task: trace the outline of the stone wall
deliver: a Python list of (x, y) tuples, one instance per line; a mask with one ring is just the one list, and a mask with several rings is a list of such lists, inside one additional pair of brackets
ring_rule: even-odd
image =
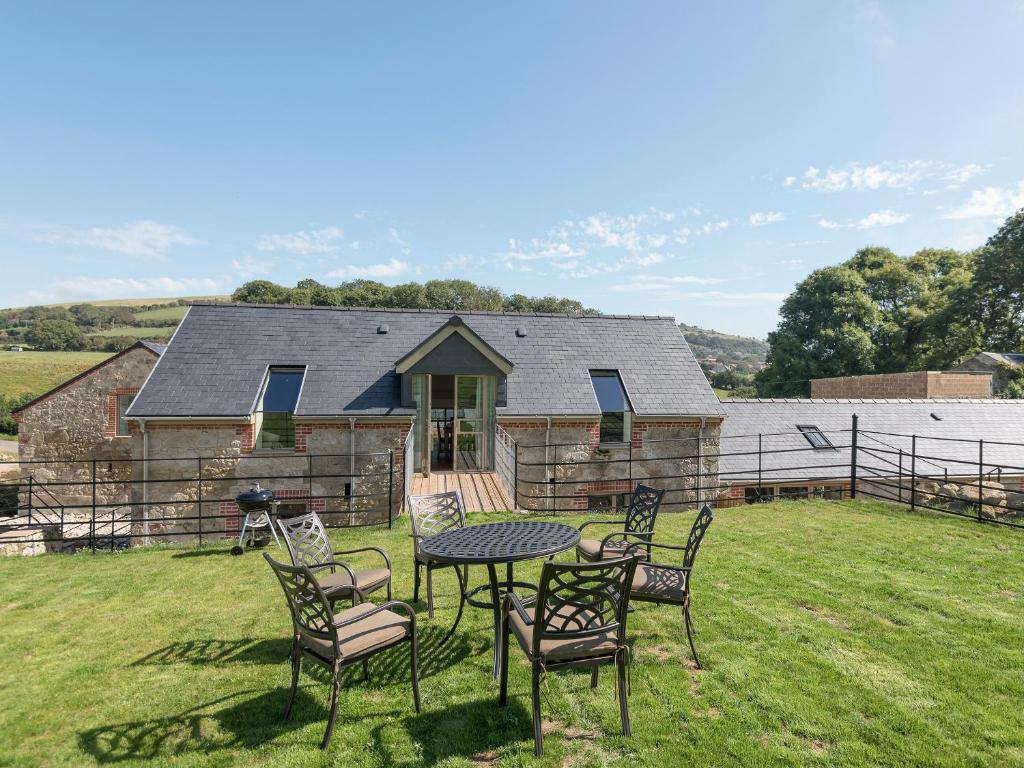
[(546, 420), (499, 419), (499, 424), (518, 444), (517, 506), (522, 509), (563, 513), (587, 510), (590, 495), (629, 493), (639, 481), (666, 490), (662, 510), (679, 511), (696, 506), (699, 481), (701, 502), (713, 500), (717, 492), (720, 425), (714, 422), (705, 425), (701, 449), (702, 477), (698, 479), (698, 449), (699, 421), (635, 419), (631, 431), (632, 445), (601, 446), (599, 442), (599, 421), (595, 419), (553, 419), (549, 443), (546, 447)]
[(867, 398), (890, 399), (912, 398), (917, 399), (940, 398), (992, 398), (992, 376), (983, 374), (928, 371), (912, 372), (826, 378), (811, 380), (811, 397), (829, 399), (852, 399)]
[[(60, 538), (84, 542), (98, 537), (122, 546), (139, 498), (136, 480), (142, 475), (137, 460), (141, 455), (141, 435), (133, 426), (127, 436), (117, 436), (117, 395), (137, 393), (158, 358), (148, 348), (134, 347), (112, 358), (85, 375), (57, 388), (17, 414), (21, 489), (19, 505), (28, 505), (29, 478), (34, 489), (32, 503), (39, 517), (51, 516), (50, 525), (59, 528)], [(54, 509), (63, 508), (63, 516), (45, 511), (47, 504)], [(100, 523), (93, 523), (93, 504)]]
[[(400, 513), (403, 494), (403, 444), (410, 425), (390, 422), (357, 421), (354, 432), (346, 420), (298, 425), (295, 451), (261, 451), (254, 448), (252, 428), (247, 424), (149, 424), (148, 501), (149, 516), (144, 522), (150, 537), (164, 539), (233, 537), (238, 534), (241, 516), (233, 498), (256, 483), (273, 490), (280, 500), (319, 513), (328, 525), (356, 525), (387, 522), (389, 507), (392, 517)], [(391, 449), (395, 453), (389, 488), (389, 470)]]

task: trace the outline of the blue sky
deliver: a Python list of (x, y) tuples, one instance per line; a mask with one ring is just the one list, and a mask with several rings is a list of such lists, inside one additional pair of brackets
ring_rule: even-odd
[(358, 276), (393, 282), (458, 276), (513, 291), (574, 296), (607, 312), (668, 313), (685, 322), (762, 336), (775, 326), (780, 299), (812, 269), (847, 258), (860, 246), (877, 243), (906, 254), (925, 246), (977, 247), (1011, 211), (1024, 206), (1023, 0), (962, 3), (808, 2), (767, 3), (407, 3), (323, 4), (103, 3), (7, 4), (0, 33), (0, 306), (83, 299), (226, 293), (246, 279), (262, 277), (289, 284), (308, 276), (333, 284)]

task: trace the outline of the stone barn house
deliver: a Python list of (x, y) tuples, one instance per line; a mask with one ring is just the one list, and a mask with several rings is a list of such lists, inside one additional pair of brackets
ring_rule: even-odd
[[(335, 525), (383, 522), (399, 513), (407, 493), (461, 487), (469, 508), (563, 511), (620, 508), (636, 482), (645, 480), (668, 490), (663, 510), (690, 508), (717, 486), (715, 455), (723, 410), (672, 317), (596, 316), (198, 303), (191, 307), (146, 381), (115, 382), (73, 411), (48, 409), (49, 438), (40, 443), (37, 426), (26, 430), (24, 459), (77, 460), (60, 466), (26, 465), (22, 471), (91, 481), (93, 457), (104, 493), (98, 518), (117, 504), (131, 507), (132, 541), (174, 536), (231, 536), (240, 522), (232, 498), (256, 480), (273, 489), (291, 512), (313, 508)], [(106, 442), (77, 442), (69, 425), (88, 407)], [(117, 425), (127, 438), (120, 443), (111, 435), (110, 402), (142, 385)], [(122, 532), (113, 521), (103, 531), (113, 540)], [(55, 496), (85, 487), (50, 487)]]

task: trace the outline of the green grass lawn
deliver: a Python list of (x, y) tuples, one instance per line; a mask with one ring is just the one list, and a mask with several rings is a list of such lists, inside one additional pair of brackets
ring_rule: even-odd
[(16, 395), (26, 393), (37, 395), (47, 391), (75, 375), (110, 357), (112, 353), (102, 352), (48, 352), (28, 351), (18, 352), (0, 351), (0, 395)]
[[(621, 737), (612, 674), (605, 672), (592, 692), (587, 672), (551, 675), (542, 688), (547, 753), (539, 764), (554, 766), (776, 766), (991, 766), (1024, 764), (1024, 540), (1020, 532), (866, 503), (810, 501), (721, 510), (707, 537), (694, 574), (696, 637), (706, 670), (696, 670), (689, 658), (677, 609), (642, 604), (631, 616), (633, 738)], [(528, 667), (513, 642), (509, 707), (501, 711), (490, 675), (490, 614), (470, 608), (456, 637), (440, 650), (436, 641), (454, 615), (454, 578), (438, 571), (435, 621), (421, 617), (423, 713), (413, 712), (404, 650), (396, 649), (373, 661), (369, 683), (354, 670), (346, 672), (333, 745), (325, 755), (317, 749), (325, 720), (328, 689), (323, 675), (304, 675), (292, 721), (280, 721), (288, 680), (288, 619), (281, 591), (259, 554), (231, 557), (223, 545), (200, 550), (183, 548), (0, 560), (0, 764), (13, 766), (106, 764), (197, 766), (532, 766)], [(412, 599), (410, 542), (404, 518), (394, 529), (338, 531), (337, 545), (377, 544), (392, 552), (397, 598)], [(657, 521), (661, 540), (683, 542), (692, 516), (665, 514)], [(527, 564), (516, 575), (533, 577), (540, 565)], [(471, 523), (496, 519), (476, 514)]]

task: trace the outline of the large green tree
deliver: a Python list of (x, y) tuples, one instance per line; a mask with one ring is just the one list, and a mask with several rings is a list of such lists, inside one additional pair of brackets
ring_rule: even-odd
[(59, 351), (84, 349), (87, 345), (86, 335), (72, 322), (67, 320), (43, 319), (33, 322), (26, 335), (26, 340), (33, 346), (43, 350), (55, 350)]
[(963, 316), (973, 318), (981, 330), (983, 347), (989, 350), (1003, 352), (1024, 352), (1024, 209), (1009, 218), (979, 252), (973, 283), (960, 297), (959, 308)]
[(767, 396), (784, 396), (806, 394), (809, 388), (808, 379), (823, 377), (874, 372), (875, 346), (872, 334), (879, 324), (881, 312), (868, 293), (866, 282), (859, 272), (847, 265), (820, 269), (811, 273), (784, 302), (780, 311), (781, 320), (777, 330), (769, 334), (769, 349), (766, 366), (757, 376), (758, 393)]

